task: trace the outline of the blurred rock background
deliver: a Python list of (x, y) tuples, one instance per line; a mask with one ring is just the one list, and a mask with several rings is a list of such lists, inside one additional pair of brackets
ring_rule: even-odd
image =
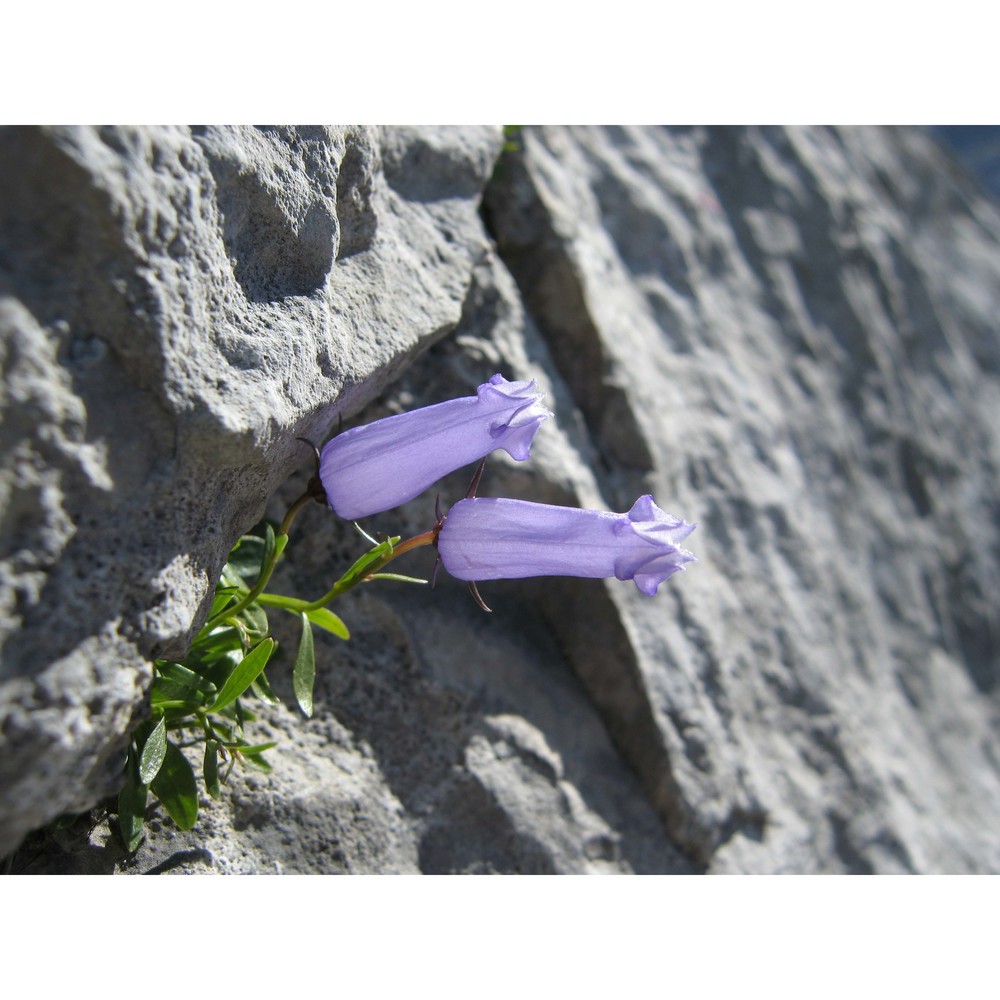
[[(1000, 214), (995, 201), (925, 129), (522, 128), (507, 152), (498, 128), (7, 129), (0, 132), (0, 463), (0, 851), (12, 872), (983, 872), (1000, 870), (998, 724)], [(700, 527), (688, 541), (700, 561), (647, 599), (628, 583), (556, 579), (485, 584), (488, 616), (444, 573), (433, 591), (385, 582), (342, 601), (352, 641), (320, 636), (316, 715), (267, 708), (256, 732), (279, 739), (271, 775), (240, 772), (189, 834), (151, 810), (146, 843), (127, 858), (99, 805), (120, 781), (123, 745), (142, 708), (153, 656), (184, 652), (229, 546), (265, 512), (279, 518), (310, 474), (297, 434), (321, 440), (337, 427), (471, 392), (493, 373), (537, 379), (557, 417), (542, 427), (528, 464), (492, 457), (480, 493), (625, 511), (641, 492)], [(354, 530), (317, 505), (300, 516), (274, 590), (316, 596), (363, 549)], [(403, 508), (368, 519), (367, 530), (406, 534), (429, 528), (437, 488)], [(289, 654), (268, 669), (273, 687), (290, 697)], [(440, 484), (445, 503), (464, 496), (470, 469)], [(433, 554), (418, 552), (401, 571), (429, 574)], [(290, 623), (273, 616), (276, 635), (294, 649)]]
[(988, 191), (996, 198), (1000, 198), (1000, 125), (951, 125), (949, 126), (933, 126), (932, 132), (971, 172), (977, 175)]

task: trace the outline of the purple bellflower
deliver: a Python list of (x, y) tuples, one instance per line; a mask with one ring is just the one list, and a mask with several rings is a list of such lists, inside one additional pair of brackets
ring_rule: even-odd
[(541, 403), (542, 395), (536, 391), (536, 381), (509, 381), (497, 374), (478, 388), (475, 396), (462, 397), (379, 420), (345, 431), (332, 439), (322, 449), (318, 474), (331, 507), (339, 516), (352, 520), (396, 507), (413, 498), (447, 474), (483, 458), (500, 447), (517, 461), (529, 459), (531, 443), (541, 423), (552, 414)]
[(662, 582), (696, 558), (678, 544), (697, 527), (662, 511), (648, 494), (638, 499), (627, 514), (546, 505), (505, 498), (466, 498), (453, 505), (438, 533), (438, 551), (445, 569), (454, 577), (472, 583), (485, 580), (557, 575), (632, 580), (643, 594), (654, 595)]

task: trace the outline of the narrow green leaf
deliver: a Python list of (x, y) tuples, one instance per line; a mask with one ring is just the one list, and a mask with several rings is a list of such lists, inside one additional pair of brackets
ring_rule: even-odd
[(215, 693), (215, 686), (202, 675), (181, 664), (168, 661), (159, 660), (155, 663), (157, 676), (153, 684), (166, 680), (179, 688), (189, 688), (206, 693)]
[(227, 563), (223, 568), (220, 577), (220, 583), (226, 586), (227, 589), (232, 589), (241, 594), (246, 594), (250, 588), (239, 574), (236, 569), (231, 563)]
[(289, 540), (289, 536), (286, 533), (281, 535), (277, 536), (275, 544), (275, 559), (277, 560), (282, 554)]
[(262, 744), (252, 745), (241, 745), (231, 748), (242, 755), (247, 756), (257, 756), (276, 746), (277, 741), (271, 741)]
[[(152, 708), (165, 715), (169, 713), (170, 723), (176, 723), (178, 719), (191, 715), (202, 709), (204, 704), (204, 699), (174, 699), (162, 697), (154, 697), (151, 702)], [(167, 728), (178, 728), (172, 725)]]
[(302, 626), (301, 637), (293, 671), (293, 686), (296, 700), (304, 715), (308, 718), (313, 714), (313, 692), (316, 668), (312, 627), (308, 615), (303, 613), (300, 617)]
[(146, 740), (141, 753), (139, 764), (139, 780), (144, 785), (150, 785), (155, 778), (161, 767), (166, 753), (166, 722), (162, 715)]
[(218, 741), (209, 738), (206, 743), (203, 766), (203, 772), (206, 789), (211, 798), (218, 798), (221, 793), (221, 789), (219, 777), (219, 760)]
[(231, 552), (223, 571), (223, 576), (249, 585), (257, 578), (265, 554), (266, 544), (265, 538), (254, 535), (246, 535), (241, 537)]
[(240, 594), (240, 588), (236, 586), (224, 586), (218, 588), (207, 619), (210, 620), (216, 616)]
[(275, 645), (273, 638), (266, 638), (244, 657), (231, 673), (221, 689), (215, 701), (209, 708), (208, 712), (215, 712), (235, 702), (247, 689), (265, 667)]
[(268, 568), (272, 566), (276, 558), (276, 538), (274, 530), (270, 522), (264, 522), (264, 528), (265, 532), (263, 550), (255, 579), (258, 580), (264, 575)]
[(265, 773), (271, 773), (273, 769), (268, 761), (261, 755), (254, 754), (244, 757), (244, 764), (252, 768)]
[(217, 718), (212, 720), (212, 728), (215, 733), (222, 736), (225, 742), (233, 742), (234, 738), (234, 729)]
[(193, 769), (181, 750), (174, 744), (168, 741), (163, 763), (157, 776), (151, 785), (151, 789), (164, 806), (170, 816), (179, 828), (186, 830), (191, 829), (197, 820), (198, 810), (198, 800), (197, 785)]
[(208, 679), (179, 664), (161, 660), (156, 662), (156, 670), (150, 695), (151, 705), (155, 711), (164, 711), (186, 705), (192, 712), (214, 699), (217, 689)]
[(305, 613), (311, 623), (345, 640), (350, 639), (350, 633), (346, 625), (341, 618), (326, 608), (318, 608)]
[(268, 631), (268, 620), (265, 610), (254, 601), (237, 616), (237, 620), (241, 621), (251, 635), (259, 638), (265, 636)]
[(399, 541), (401, 536), (394, 536), (389, 538), (361, 556), (343, 575), (337, 583), (345, 585), (362, 575), (372, 565), (391, 552), (393, 548)]
[[(238, 628), (231, 625), (218, 625), (210, 631), (199, 633), (192, 645), (192, 653), (196, 652), (198, 657), (203, 660), (214, 654), (233, 649), (242, 649), (242, 639)], [(186, 658), (188, 663), (192, 662), (192, 654)]]
[(254, 694), (262, 700), (273, 705), (280, 704), (280, 700), (274, 693), (267, 679), (266, 675), (263, 671), (251, 684), (251, 689)]
[(139, 779), (139, 767), (134, 747), (129, 747), (126, 763), (126, 782), (119, 794), (118, 803), (118, 823), (126, 849), (130, 853), (134, 852), (143, 838), (144, 820), (148, 789)]

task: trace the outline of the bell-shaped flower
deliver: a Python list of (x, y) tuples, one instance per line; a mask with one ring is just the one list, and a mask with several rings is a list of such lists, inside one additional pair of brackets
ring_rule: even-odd
[(678, 544), (697, 527), (662, 511), (649, 495), (639, 498), (627, 514), (547, 505), (505, 498), (467, 498), (456, 503), (447, 514), (438, 536), (438, 551), (445, 570), (458, 579), (473, 582), (487, 580), (557, 575), (632, 580), (643, 594), (655, 595), (658, 585), (696, 558)]
[(333, 511), (347, 519), (355, 519), (396, 507), (414, 498), (446, 474), (480, 460), (496, 449), (503, 449), (516, 461), (529, 459), (531, 443), (541, 423), (552, 414), (541, 403), (542, 395), (536, 391), (536, 381), (509, 381), (498, 374), (479, 387), (476, 395), (458, 398), (386, 418), (342, 432), (322, 447), (319, 476)]

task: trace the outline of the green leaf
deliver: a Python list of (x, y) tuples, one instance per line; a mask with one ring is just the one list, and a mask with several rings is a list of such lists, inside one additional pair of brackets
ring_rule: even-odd
[(230, 579), (234, 578), (242, 583), (249, 584), (253, 582), (259, 574), (266, 548), (266, 542), (264, 538), (253, 535), (247, 535), (240, 538), (230, 555), (223, 571), (223, 576)]
[(206, 789), (211, 798), (218, 798), (222, 792), (219, 779), (219, 762), (218, 741), (209, 738), (206, 742), (203, 766), (203, 772)]
[(217, 718), (212, 720), (212, 728), (215, 733), (223, 736), (225, 742), (233, 742), (234, 738), (234, 731), (232, 727), (225, 724)]
[(274, 557), (276, 561), (282, 554), (289, 540), (288, 533), (277, 536), (275, 543), (275, 553)]
[(318, 608), (305, 613), (311, 623), (345, 640), (350, 639), (350, 633), (346, 625), (341, 618), (326, 608)]
[(272, 768), (269, 762), (263, 756), (255, 754), (244, 757), (244, 763), (248, 766), (264, 773), (272, 773)]
[(280, 704), (280, 700), (273, 692), (264, 672), (261, 672), (251, 685), (251, 689), (255, 695), (265, 702), (273, 705)]
[(214, 699), (217, 689), (213, 683), (203, 676), (182, 665), (168, 661), (158, 660), (155, 664), (156, 671), (151, 692), (151, 703), (154, 709), (185, 701), (195, 709)]
[(218, 625), (208, 632), (199, 633), (192, 646), (192, 650), (187, 659), (188, 663), (203, 661), (216, 654), (235, 649), (242, 650), (242, 638), (238, 628), (231, 625)]
[(363, 575), (366, 570), (385, 556), (391, 553), (393, 548), (399, 541), (401, 536), (393, 536), (362, 555), (344, 574), (337, 583), (345, 586), (358, 577)]
[(215, 597), (208, 616), (209, 621), (217, 615), (241, 593), (241, 588), (234, 586), (222, 586), (217, 589)]
[(244, 756), (257, 756), (276, 746), (277, 741), (272, 741), (261, 744), (253, 745), (239, 745), (232, 749)]
[(245, 626), (250, 634), (259, 638), (265, 636), (268, 631), (268, 620), (265, 610), (255, 601), (242, 611), (237, 617)]
[(146, 740), (139, 761), (139, 780), (144, 785), (150, 785), (155, 778), (161, 767), (166, 753), (166, 722), (162, 715)]
[(198, 797), (196, 779), (190, 764), (181, 750), (174, 743), (167, 741), (164, 761), (156, 778), (150, 787), (153, 792), (162, 803), (177, 826), (185, 830), (191, 829), (197, 820), (198, 810)]
[(167, 728), (180, 728), (178, 720), (194, 714), (203, 708), (203, 701), (187, 699), (174, 699), (158, 697), (151, 702), (154, 708), (169, 718), (171, 725)]
[(228, 589), (232, 589), (241, 594), (245, 594), (249, 592), (249, 587), (232, 564), (227, 562), (221, 572), (220, 579), (220, 583)]
[(128, 853), (134, 852), (143, 838), (144, 820), (148, 789), (139, 779), (139, 767), (134, 748), (130, 746), (126, 762), (126, 782), (119, 794), (118, 803), (118, 824)]
[(214, 693), (214, 685), (198, 673), (181, 664), (170, 661), (157, 660), (155, 664), (157, 677), (155, 683), (161, 680), (171, 682), (179, 687), (188, 687), (206, 693)]
[(308, 615), (304, 613), (300, 615), (302, 627), (301, 636), (293, 671), (293, 686), (296, 700), (304, 715), (308, 718), (313, 714), (313, 692), (316, 669), (312, 627)]
[(263, 573), (267, 565), (269, 565), (275, 556), (276, 538), (273, 527), (269, 522), (265, 522), (264, 550), (258, 570), (258, 576)]
[(236, 731), (239, 735), (239, 739), (242, 739), (245, 730), (246, 716), (243, 703), (238, 699), (227, 706), (223, 710), (227, 715), (231, 712), (235, 721)]
[(215, 712), (233, 703), (243, 694), (265, 667), (275, 645), (273, 638), (266, 638), (247, 654), (231, 673), (221, 689), (214, 703), (208, 708), (208, 712)]

